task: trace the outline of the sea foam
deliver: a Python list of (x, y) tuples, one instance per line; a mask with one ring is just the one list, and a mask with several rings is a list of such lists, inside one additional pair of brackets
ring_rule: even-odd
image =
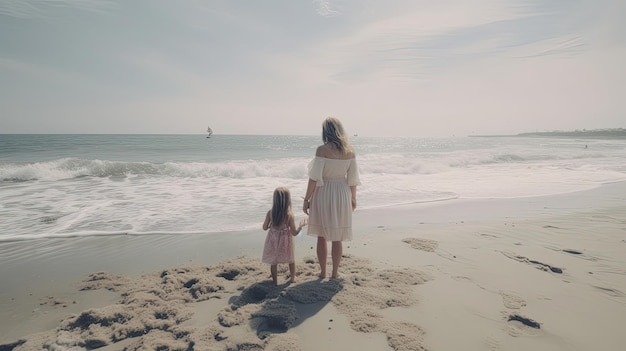
[[(117, 137), (116, 143), (108, 142), (105, 149), (95, 147), (105, 136), (83, 136), (78, 139), (66, 136), (50, 144), (59, 148), (27, 147), (40, 139), (17, 140), (25, 146), (0, 155), (0, 240), (107, 235), (199, 234), (259, 228), (271, 203), (272, 191), (280, 185), (291, 189), (294, 212), (303, 217), (300, 207), (307, 184), (307, 165), (313, 158), (317, 139), (309, 137), (217, 136), (209, 141), (191, 136), (133, 136)], [(503, 198), (538, 196), (579, 191), (626, 179), (626, 140), (586, 142), (588, 149), (575, 140), (496, 138), (429, 139), (409, 138), (357, 138), (354, 142), (361, 179), (357, 194), (359, 210), (413, 203), (452, 201), (461, 198)], [(69, 155), (65, 144), (79, 143)], [(21, 149), (30, 150), (15, 155)], [(86, 143), (94, 147), (82, 147)]]

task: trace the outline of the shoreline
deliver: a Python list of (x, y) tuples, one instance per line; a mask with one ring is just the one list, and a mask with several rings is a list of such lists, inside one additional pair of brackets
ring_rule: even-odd
[[(501, 202), (507, 204), (513, 202), (518, 202), (523, 203), (533, 199), (546, 199), (555, 198), (558, 202), (561, 197), (572, 198), (577, 198), (578, 194), (593, 193), (598, 191), (602, 192), (611, 187), (620, 187), (619, 184), (626, 184), (626, 180), (618, 180), (591, 187), (565, 192), (550, 194), (521, 196), (513, 197), (463, 197), (459, 196), (434, 200), (408, 202), (377, 206), (361, 207), (356, 211), (368, 213), (372, 212), (402, 210), (415, 207), (416, 209), (427, 210), (431, 207), (442, 206), (449, 206), (453, 208), (467, 207), (469, 203), (474, 203), (480, 205), (486, 203), (497, 203)], [(170, 233), (165, 232), (147, 233), (132, 233), (128, 232), (110, 233), (84, 234), (64, 234), (39, 237), (27, 237), (25, 238), (15, 237), (8, 239), (0, 239), (0, 251), (4, 244), (10, 245), (16, 243), (24, 242), (25, 244), (51, 241), (55, 240), (62, 241), (66, 241), (79, 240), (87, 238), (109, 238), (132, 237), (163, 237), (178, 236), (183, 238), (190, 237), (201, 237), (205, 236), (216, 237), (220, 235), (224, 235), (253, 232), (257, 232), (257, 228), (243, 228), (234, 230), (220, 231), (192, 232)], [(483, 212), (476, 212), (472, 213), (482, 219), (488, 219), (492, 217)], [(296, 211), (296, 217), (301, 215)], [(498, 205), (491, 207), (498, 208)], [(354, 223), (355, 227), (359, 223)]]
[(555, 131), (533, 132), (528, 132), (509, 135), (470, 135), (470, 137), (517, 137), (560, 138), (605, 139), (609, 140), (614, 139), (622, 139), (626, 138), (626, 129), (622, 128), (604, 128), (606, 129), (601, 129), (565, 131)]
[[(626, 182), (608, 184), (588, 191), (535, 198), (498, 199), (461, 199), (451, 202), (403, 205), (390, 208), (356, 211), (354, 217), (355, 241), (344, 243), (346, 267), (367, 276), (372, 284), (378, 284), (404, 270), (410, 270), (412, 279), (422, 277), (424, 281), (408, 287), (401, 285), (394, 287), (415, 295), (410, 301), (398, 297), (398, 306), (375, 310), (376, 318), (359, 322), (363, 290), (347, 284), (360, 276), (345, 272), (347, 281), (336, 296), (314, 308), (307, 304), (295, 304), (302, 321), (280, 337), (296, 342), (302, 350), (312, 350), (325, 344), (315, 336), (322, 331), (330, 333), (347, 347), (356, 341), (363, 349), (380, 350), (381, 345), (393, 349), (384, 338), (399, 331), (398, 321), (406, 321), (421, 338), (405, 342), (432, 350), (453, 348), (519, 350), (534, 348), (563, 350), (610, 349), (626, 342), (626, 338), (618, 329), (626, 307), (626, 231)], [(62, 319), (90, 308), (110, 306), (119, 298), (117, 293), (105, 290), (80, 291), (78, 287), (90, 273), (103, 272), (136, 278), (182, 265), (214, 266), (230, 260), (235, 267), (248, 259), (259, 261), (266, 233), (259, 230), (206, 235), (186, 235), (91, 237), (25, 242), (0, 243), (1, 312), (0, 345), (54, 329)], [(292, 289), (308, 283), (317, 268), (302, 261), (315, 256), (313, 239), (303, 233), (295, 239), (298, 271), (304, 275)], [(213, 317), (191, 318), (192, 322), (206, 326), (228, 302), (222, 301), (216, 306), (197, 305), (196, 310), (210, 309)], [(374, 330), (356, 333), (350, 325), (382, 321)], [(262, 273), (242, 286), (251, 287), (256, 279), (264, 279), (266, 267), (258, 262)], [(120, 349), (118, 344), (106, 346), (107, 351)], [(382, 296), (374, 294), (366, 297), (373, 301)], [(230, 297), (242, 294), (235, 288)], [(541, 326), (533, 329), (531, 321)]]

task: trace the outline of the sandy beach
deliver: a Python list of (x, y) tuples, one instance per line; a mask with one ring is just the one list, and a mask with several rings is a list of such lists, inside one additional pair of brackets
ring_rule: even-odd
[(354, 220), (354, 241), (345, 243), (340, 280), (318, 280), (313, 238), (302, 234), (296, 238), (297, 283), (287, 285), (287, 266), (279, 266), (279, 287), (272, 286), (268, 267), (259, 261), (265, 234), (262, 230), (205, 235), (109, 236), (6, 242), (0, 244), (0, 351), (16, 350), (340, 350), (621, 350), (626, 343), (622, 320), (626, 314), (626, 183), (614, 183), (587, 191), (553, 196), (507, 199), (468, 199), (355, 211)]

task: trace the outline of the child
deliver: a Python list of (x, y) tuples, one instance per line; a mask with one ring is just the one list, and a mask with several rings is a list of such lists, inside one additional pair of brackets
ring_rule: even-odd
[(289, 263), (291, 283), (295, 283), (295, 265), (293, 241), (292, 236), (296, 236), (307, 223), (306, 219), (301, 220), (297, 229), (291, 207), (291, 199), (289, 189), (282, 187), (277, 187), (273, 194), (273, 202), (272, 209), (267, 212), (265, 220), (263, 224), (263, 229), (268, 231), (263, 251), (262, 262), (270, 265), (270, 270), (274, 285), (278, 285), (277, 280), (277, 265), (280, 263)]

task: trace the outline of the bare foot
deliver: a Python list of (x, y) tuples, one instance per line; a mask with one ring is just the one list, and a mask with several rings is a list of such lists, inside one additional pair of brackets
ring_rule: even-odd
[(325, 279), (326, 277), (326, 273), (324, 272), (325, 273), (321, 273), (317, 276), (321, 279)]

